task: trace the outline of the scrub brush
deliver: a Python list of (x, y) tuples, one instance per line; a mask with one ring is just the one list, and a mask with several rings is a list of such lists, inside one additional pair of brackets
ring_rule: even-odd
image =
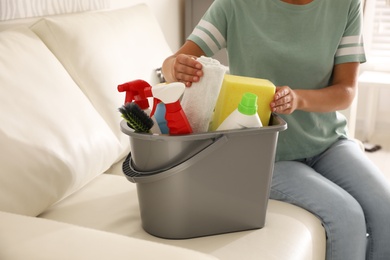
[(128, 102), (128, 103), (119, 108), (119, 112), (121, 112), (123, 118), (126, 120), (129, 127), (135, 130), (135, 132), (144, 133), (150, 133), (150, 129), (153, 127), (154, 123), (153, 121), (136, 103), (132, 102)]

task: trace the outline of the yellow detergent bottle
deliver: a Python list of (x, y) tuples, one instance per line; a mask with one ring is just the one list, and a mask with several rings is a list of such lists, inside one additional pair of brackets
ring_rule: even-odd
[(217, 101), (212, 121), (209, 131), (215, 131), (219, 126), (238, 106), (244, 93), (249, 92), (257, 95), (258, 114), (263, 126), (268, 126), (271, 114), (270, 102), (272, 102), (276, 88), (272, 82), (266, 79), (238, 76), (226, 74), (224, 78), (220, 92)]

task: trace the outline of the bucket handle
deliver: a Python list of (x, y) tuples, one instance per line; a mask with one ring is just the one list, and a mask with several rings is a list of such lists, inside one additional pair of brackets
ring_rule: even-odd
[(127, 157), (122, 166), (122, 170), (126, 177), (130, 182), (137, 183), (142, 183), (156, 181), (166, 178), (172, 175), (180, 172), (186, 169), (209, 155), (223, 146), (228, 141), (228, 137), (225, 135), (221, 135), (216, 138), (214, 142), (187, 160), (171, 168), (154, 171), (143, 172), (135, 170), (133, 166), (132, 167), (131, 152)]

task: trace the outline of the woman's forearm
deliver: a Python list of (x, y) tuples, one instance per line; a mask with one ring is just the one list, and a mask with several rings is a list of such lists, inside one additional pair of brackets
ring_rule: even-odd
[(336, 65), (333, 74), (333, 81), (331, 85), (322, 89), (314, 89), (310, 90), (298, 89), (292, 89), (287, 86), (278, 87), (273, 102), (271, 102), (271, 108), (273, 112), (284, 114), (291, 114), (296, 110), (300, 110), (310, 112), (331, 112), (348, 108), (353, 101), (357, 90), (357, 80), (359, 65), (359, 63), (346, 63), (344, 64)]
[(351, 104), (355, 96), (356, 91), (356, 87), (352, 86), (347, 86), (334, 85), (318, 90), (295, 90), (298, 100), (297, 110), (312, 112), (331, 112), (348, 108)]

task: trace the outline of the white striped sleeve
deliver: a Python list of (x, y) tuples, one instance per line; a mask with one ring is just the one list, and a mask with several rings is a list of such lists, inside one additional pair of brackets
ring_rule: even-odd
[(335, 55), (336, 63), (349, 62), (355, 61), (358, 62), (364, 62), (365, 60), (365, 51), (364, 49), (362, 37), (358, 35), (354, 36), (346, 36), (342, 38), (338, 47), (337, 51)]
[(198, 26), (202, 28), (206, 31), (207, 31), (212, 35), (213, 35), (217, 42), (221, 49), (222, 48), (226, 47), (226, 41), (224, 37), (218, 29), (211, 23), (205, 20), (201, 20)]
[(211, 23), (205, 20), (201, 20), (192, 33), (188, 38), (194, 41), (199, 45), (202, 47), (200, 48), (206, 47), (206, 49), (209, 49), (211, 53), (209, 53), (204, 48), (204, 50), (208, 55), (217, 53), (220, 49), (226, 48), (226, 42), (225, 38), (218, 29), (218, 28)]

